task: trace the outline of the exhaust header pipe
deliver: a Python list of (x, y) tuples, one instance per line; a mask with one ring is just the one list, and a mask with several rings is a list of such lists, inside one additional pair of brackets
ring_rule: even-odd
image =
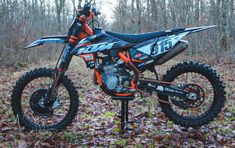
[(163, 64), (169, 60), (176, 56), (180, 53), (184, 51), (188, 46), (188, 41), (182, 40), (181, 40), (172, 48), (174, 49), (172, 49), (162, 57), (156, 61), (156, 64), (159, 65)]

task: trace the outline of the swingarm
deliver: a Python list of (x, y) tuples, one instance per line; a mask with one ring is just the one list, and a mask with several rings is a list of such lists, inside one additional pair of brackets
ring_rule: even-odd
[(160, 81), (156, 80), (146, 79), (141, 79), (139, 80), (138, 89), (142, 91), (153, 92), (157, 92), (158, 94), (170, 96), (174, 96), (178, 97), (183, 100), (187, 99), (192, 100), (196, 100), (197, 98), (197, 94), (195, 93), (190, 92), (185, 89), (187, 84), (185, 85), (182, 84), (178, 85), (172, 84), (174, 83)]

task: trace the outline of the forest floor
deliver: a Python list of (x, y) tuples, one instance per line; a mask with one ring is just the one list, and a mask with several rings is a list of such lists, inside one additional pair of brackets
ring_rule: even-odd
[[(218, 71), (226, 85), (227, 99), (224, 109), (215, 120), (209, 124), (198, 129), (180, 127), (174, 124), (165, 117), (157, 103), (156, 99), (152, 98), (147, 98), (143, 99), (139, 97), (130, 102), (130, 120), (135, 121), (131, 126), (133, 129), (127, 139), (121, 138), (119, 133), (120, 129), (120, 123), (118, 118), (118, 114), (120, 109), (120, 102), (112, 100), (100, 90), (97, 86), (93, 85), (92, 76), (92, 72), (85, 68), (85, 65), (79, 60), (74, 60), (67, 74), (75, 84), (80, 96), (80, 104), (78, 113), (73, 123), (65, 130), (59, 132), (39, 131), (26, 131), (18, 125), (17, 121), (12, 112), (10, 102), (12, 89), (17, 79), (31, 69), (42, 66), (51, 67), (52, 65), (45, 64), (33, 65), (27, 66), (31, 68), (0, 68), (0, 142), (0, 147), (32, 147), (75, 146), (109, 146), (113, 147), (115, 146), (122, 147), (126, 146), (131, 147), (153, 147), (160, 146), (173, 147), (192, 146), (196, 147), (211, 146), (222, 146), (235, 147), (235, 63), (234, 59), (228, 60), (222, 57), (218, 62), (208, 62), (209, 60), (203, 60), (204, 63), (212, 64), (212, 67)], [(185, 58), (179, 57), (157, 68), (161, 76), (173, 65)], [(190, 57), (190, 60), (201, 60), (197, 57)]]

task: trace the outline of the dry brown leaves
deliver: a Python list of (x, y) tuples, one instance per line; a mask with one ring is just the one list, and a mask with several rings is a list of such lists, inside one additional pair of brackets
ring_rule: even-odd
[[(18, 78), (29, 69), (25, 69), (20, 71), (16, 71), (12, 68), (0, 68), (0, 104), (0, 147), (50, 147), (59, 146), (64, 147), (66, 146), (73, 147), (85, 145), (94, 146), (116, 146), (121, 147), (125, 146), (134, 147), (151, 147), (162, 146), (166, 147), (170, 146), (173, 147), (192, 146), (196, 147), (211, 146), (235, 146), (235, 108), (234, 104), (235, 86), (235, 62), (227, 62), (223, 59), (220, 63), (214, 64), (213, 68), (219, 71), (226, 85), (227, 96), (228, 100), (223, 111), (215, 121), (198, 129), (184, 128), (174, 124), (172, 122), (168, 121), (157, 105), (156, 99), (152, 98), (148, 98), (142, 99), (138, 97), (134, 101), (130, 102), (130, 110), (129, 114), (131, 122), (129, 125), (133, 130), (129, 132), (129, 137), (126, 139), (122, 139), (119, 134), (120, 130), (120, 124), (118, 116), (120, 110), (120, 106), (119, 102), (111, 100), (111, 98), (106, 95), (97, 87), (92, 84), (92, 71), (85, 69), (85, 65), (79, 61), (75, 60), (67, 74), (74, 82), (79, 93), (81, 103), (78, 114), (72, 125), (65, 130), (60, 132), (54, 132), (42, 131), (38, 132), (34, 131), (25, 131), (23, 128), (19, 127), (17, 121), (12, 113), (10, 105), (10, 97), (12, 88)], [(177, 61), (172, 61), (159, 68), (160, 74), (164, 74), (165, 70), (182, 59), (178, 59)], [(190, 59), (198, 59), (194, 57)]]

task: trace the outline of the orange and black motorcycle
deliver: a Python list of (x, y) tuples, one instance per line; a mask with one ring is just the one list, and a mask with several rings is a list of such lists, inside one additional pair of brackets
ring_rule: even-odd
[[(84, 6), (77, 14), (68, 32), (68, 35), (62, 36), (52, 36), (39, 39), (30, 44), (25, 48), (30, 48), (48, 43), (58, 43), (65, 44), (55, 68), (56, 69), (41, 68), (30, 71), (20, 78), (13, 89), (12, 98), (12, 106), (14, 114), (18, 117), (20, 124), (28, 129), (41, 130), (58, 130), (64, 128), (70, 124), (75, 117), (78, 110), (79, 103), (77, 90), (71, 81), (65, 74), (74, 55), (78, 56), (84, 59), (87, 67), (94, 70), (94, 83), (99, 86), (106, 94), (117, 100), (121, 100), (121, 126), (123, 131), (128, 118), (128, 101), (135, 99), (136, 93), (145, 93), (150, 94), (154, 92), (158, 95), (159, 104), (166, 116), (173, 122), (182, 126), (191, 127), (198, 127), (202, 125), (207, 124), (215, 118), (220, 113), (225, 101), (225, 93), (223, 84), (215, 70), (204, 64), (197, 62), (186, 62), (175, 65), (164, 75), (162, 80), (158, 79), (157, 72), (154, 67), (162, 64), (184, 51), (188, 46), (188, 42), (181, 39), (187, 35), (215, 27), (216, 26), (206, 26), (191, 28), (177, 28), (163, 31), (140, 34), (125, 34), (107, 31), (94, 27), (95, 21), (94, 16), (101, 14), (91, 7), (91, 3), (87, 2)], [(147, 70), (155, 75), (154, 79), (146, 79), (143, 73)], [(91, 29), (86, 22), (91, 21)]]

